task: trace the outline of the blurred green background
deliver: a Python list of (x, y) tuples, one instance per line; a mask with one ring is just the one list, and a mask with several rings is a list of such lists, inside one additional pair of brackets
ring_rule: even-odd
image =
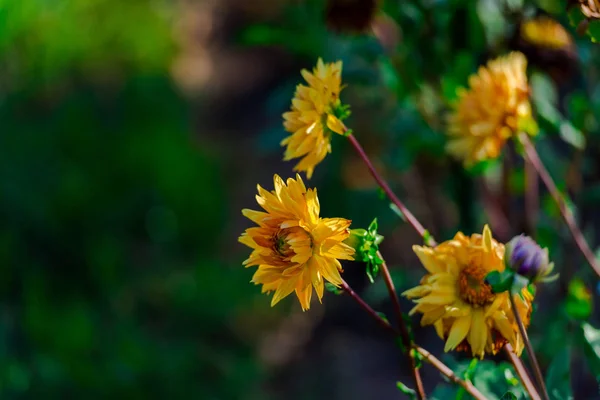
[[(255, 208), (255, 184), (270, 188), (273, 173), (291, 177), (293, 163), (283, 163), (279, 142), (285, 135), (281, 121), (303, 68), (312, 68), (317, 58), (344, 61), (344, 101), (352, 105), (351, 128), (400, 195), (440, 242), (458, 230), (478, 233), (487, 221), (501, 241), (526, 230), (548, 247), (562, 279), (540, 290), (531, 335), (543, 366), (560, 398), (572, 396), (570, 383), (586, 398), (599, 398), (594, 377), (600, 375), (600, 331), (593, 311), (596, 280), (575, 249), (548, 195), (540, 188), (538, 213), (532, 226), (522, 202), (526, 186), (521, 162), (510, 147), (505, 161), (489, 162), (467, 171), (444, 154), (443, 116), (456, 91), (485, 59), (520, 46), (517, 29), (521, 20), (540, 13), (552, 14), (572, 33), (562, 0), (457, 0), (383, 1), (370, 19), (375, 2), (356, 0), (258, 1), (70, 0), (0, 0), (0, 378), (0, 399), (76, 398), (339, 399), (403, 398), (394, 382), (410, 383), (408, 370), (392, 341), (346, 298), (327, 295), (324, 303), (303, 314), (293, 298), (271, 310), (270, 299), (249, 283), (253, 272), (240, 266), (249, 253), (236, 239), (251, 224), (240, 215), (241, 208)], [(577, 36), (576, 55), (529, 50), (534, 100), (542, 132), (538, 148), (561, 187), (573, 196), (578, 216), (591, 242), (597, 244), (600, 193), (599, 116), (600, 51), (587, 37)], [(420, 240), (383, 201), (365, 169), (341, 137), (335, 137), (333, 152), (318, 168), (309, 186), (318, 187), (324, 216), (350, 218), (361, 228), (378, 216), (385, 254), (401, 291), (417, 283), (424, 272), (409, 247)], [(502, 356), (479, 365), (474, 382), (492, 398), (500, 398), (507, 389), (523, 396)], [(361, 265), (347, 262), (345, 277), (378, 311), (391, 311), (382, 282), (370, 286)], [(442, 400), (457, 395), (434, 370), (424, 366), (423, 374), (428, 392)], [(421, 345), (441, 356), (442, 343), (431, 329), (415, 326)], [(459, 354), (443, 359), (463, 372), (470, 360)]]

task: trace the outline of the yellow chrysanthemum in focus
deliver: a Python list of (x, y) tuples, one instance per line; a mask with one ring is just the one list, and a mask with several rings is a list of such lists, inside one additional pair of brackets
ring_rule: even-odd
[(305, 171), (310, 180), (316, 165), (322, 161), (331, 150), (330, 137), (332, 132), (344, 135), (345, 129), (339, 118), (333, 112), (337, 110), (342, 110), (340, 101), (342, 62), (330, 63), (326, 64), (319, 58), (318, 62), (312, 73), (306, 70), (300, 71), (309, 86), (298, 84), (292, 103), (291, 111), (283, 114), (285, 129), (292, 134), (281, 142), (281, 146), (287, 146), (284, 155), (284, 161), (302, 157), (299, 163), (294, 167), (294, 171)]
[(514, 135), (524, 126), (530, 126), (535, 123), (531, 116), (531, 106), (529, 100), (529, 91), (526, 74), (526, 58), (522, 53), (514, 52), (508, 55), (488, 62), (487, 67), (480, 67), (478, 73), (473, 75), (469, 79), (469, 89), (461, 88), (458, 92), (458, 100), (454, 112), (450, 115), (448, 132), (450, 139), (447, 145), (447, 151), (455, 157), (464, 161), (465, 165), (470, 165), (486, 159), (498, 157), (507, 139)]
[(521, 37), (527, 42), (533, 45), (553, 49), (565, 49), (571, 47), (573, 43), (571, 36), (561, 24), (550, 18), (544, 16), (529, 20), (522, 23), (521, 28)]
[(303, 310), (309, 309), (312, 293), (314, 287), (320, 302), (324, 291), (324, 279), (339, 287), (343, 283), (339, 272), (343, 270), (338, 259), (353, 260), (354, 249), (342, 242), (349, 236), (350, 220), (339, 218), (319, 218), (320, 207), (316, 189), (307, 190), (299, 174), (295, 179), (289, 178), (286, 183), (277, 175), (274, 175), (274, 191), (270, 192), (258, 185), (257, 202), (266, 212), (243, 209), (242, 214), (259, 226), (248, 228), (238, 240), (253, 249), (250, 257), (243, 262), (246, 267), (259, 265), (251, 281), (256, 284), (263, 284), (262, 293), (275, 291), (271, 305), (273, 306), (285, 297), (295, 291)]
[[(421, 325), (434, 325), (439, 336), (446, 341), (445, 350), (471, 351), (472, 355), (482, 358), (485, 353), (496, 354), (506, 343), (510, 343), (520, 355), (524, 344), (513, 315), (508, 292), (493, 294), (491, 286), (485, 281), (486, 275), (493, 270), (504, 271), (504, 245), (495, 241), (487, 224), (483, 231), (483, 235), (477, 234), (467, 237), (460, 232), (452, 239), (433, 248), (414, 245), (413, 249), (429, 273), (421, 281), (420, 285), (403, 293), (407, 297), (414, 300), (417, 304), (409, 314), (422, 313)], [(526, 327), (529, 323), (533, 297), (526, 288), (522, 291), (524, 299), (515, 294), (516, 307)]]

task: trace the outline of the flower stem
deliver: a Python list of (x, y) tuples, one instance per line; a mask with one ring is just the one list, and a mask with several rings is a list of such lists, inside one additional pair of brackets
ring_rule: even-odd
[(507, 343), (504, 348), (505, 351), (520, 378), (524, 388), (528, 393), (532, 400), (542, 400), (538, 392), (530, 378), (522, 362), (516, 354), (510, 343)]
[(541, 390), (543, 398), (546, 400), (549, 400), (549, 398), (542, 373), (536, 358), (535, 353), (530, 342), (525, 328), (520, 315), (517, 310), (516, 305), (514, 299), (514, 294), (511, 292), (509, 292), (509, 297), (511, 305), (512, 311), (514, 315), (522, 337), (530, 360), (533, 367), (534, 375)]
[(375, 180), (391, 201), (402, 213), (410, 225), (416, 230), (419, 235), (425, 239), (427, 236), (426, 245), (432, 247), (436, 245), (435, 240), (431, 237), (426, 235), (426, 231), (419, 221), (417, 219), (394, 193), (386, 182), (377, 171), (362, 147), (353, 134), (350, 134), (346, 136), (366, 165)]
[(424, 389), (419, 370), (413, 353), (410, 349), (412, 348), (414, 343), (411, 339), (408, 329), (406, 325), (397, 293), (387, 265), (379, 251), (376, 253), (382, 261), (380, 268), (383, 278), (393, 303), (400, 330), (401, 338), (410, 363), (416, 388), (417, 396), (419, 400), (427, 399)]
[(594, 270), (599, 277), (600, 275), (600, 266), (581, 231), (577, 225), (573, 214), (567, 206), (563, 197), (541, 160), (534, 146), (525, 133), (521, 133), (518, 138), (523, 145), (525, 150), (525, 156), (537, 172), (557, 204), (576, 244), (590, 265)]
[[(485, 400), (487, 399), (471, 382), (463, 380), (456, 376), (451, 369), (426, 350), (419, 346), (413, 344), (412, 348), (418, 352), (423, 358), (437, 369), (450, 380), (464, 388), (472, 397), (478, 400)], [(359, 305), (362, 308), (383, 327), (387, 330), (392, 332), (396, 336), (401, 336), (401, 333), (388, 322), (384, 319), (374, 310), (344, 281), (342, 281), (342, 289), (356, 301)]]

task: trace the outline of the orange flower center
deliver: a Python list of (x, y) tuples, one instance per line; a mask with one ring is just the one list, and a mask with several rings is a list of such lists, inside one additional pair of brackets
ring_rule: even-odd
[(473, 306), (482, 306), (491, 303), (494, 299), (494, 295), (491, 287), (485, 280), (488, 271), (476, 264), (472, 263), (461, 271), (458, 282), (459, 289), (459, 293), (462, 299)]
[(297, 254), (293, 245), (300, 245), (308, 243), (312, 247), (312, 242), (308, 233), (303, 228), (297, 227), (288, 228), (280, 229), (273, 237), (273, 251), (284, 258), (290, 258)]

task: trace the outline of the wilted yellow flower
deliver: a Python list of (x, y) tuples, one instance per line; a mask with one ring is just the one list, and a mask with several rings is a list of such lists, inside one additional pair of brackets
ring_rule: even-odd
[(523, 22), (521, 26), (521, 37), (527, 42), (534, 45), (551, 49), (566, 49), (571, 47), (573, 43), (571, 36), (561, 24), (554, 20), (545, 16), (540, 17)]
[(342, 62), (331, 63), (324, 64), (320, 57), (312, 73), (306, 70), (300, 71), (309, 86), (298, 84), (292, 103), (291, 111), (283, 114), (285, 129), (292, 134), (281, 142), (282, 146), (287, 146), (284, 156), (284, 161), (302, 157), (301, 161), (294, 167), (294, 171), (305, 171), (309, 180), (313, 173), (315, 166), (325, 158), (326, 154), (331, 152), (330, 136), (332, 132), (343, 134), (345, 130), (341, 121), (334, 113), (335, 109), (342, 110), (340, 101)]
[(579, 5), (583, 14), (587, 17), (591, 19), (600, 19), (600, 0), (568, 0), (569, 6), (577, 4)]
[(454, 111), (449, 118), (449, 128), (448, 133), (451, 137), (446, 150), (454, 156), (464, 161), (468, 165), (490, 158), (495, 158), (499, 156), (506, 141), (518, 131), (535, 123), (531, 116), (531, 108), (529, 100), (529, 91), (526, 74), (526, 58), (522, 53), (513, 52), (508, 55), (488, 62), (487, 67), (480, 67), (478, 73), (473, 75), (469, 79), (469, 89), (460, 88), (458, 92), (459, 98)]
[(259, 226), (249, 228), (240, 236), (239, 241), (253, 249), (250, 257), (242, 263), (247, 267), (259, 265), (251, 281), (256, 284), (263, 284), (262, 293), (275, 291), (271, 304), (273, 306), (295, 290), (303, 310), (309, 309), (313, 286), (321, 302), (324, 290), (324, 279), (339, 287), (343, 281), (339, 273), (342, 269), (339, 259), (353, 260), (354, 249), (342, 242), (349, 236), (350, 220), (339, 218), (319, 218), (320, 207), (316, 189), (307, 190), (300, 176), (296, 174), (296, 179), (289, 178), (286, 183), (277, 175), (274, 175), (274, 191), (269, 192), (258, 185), (257, 202), (266, 212), (243, 209), (242, 214)]
[[(510, 343), (518, 354), (522, 353), (523, 343), (512, 311), (508, 292), (493, 294), (491, 286), (484, 280), (488, 273), (495, 270), (502, 272), (505, 267), (503, 262), (504, 252), (504, 245), (495, 241), (487, 224), (481, 234), (473, 234), (470, 238), (460, 232), (452, 239), (433, 248), (414, 245), (413, 249), (429, 273), (422, 279), (420, 285), (403, 293), (407, 297), (414, 300), (417, 304), (409, 314), (422, 313), (421, 325), (434, 325), (439, 337), (446, 341), (445, 351), (455, 350), (470, 351), (473, 356), (483, 357), (485, 353), (496, 354), (506, 343)], [(526, 288), (522, 291), (524, 299), (517, 295), (514, 297), (518, 311), (525, 325), (529, 324), (533, 296)]]

